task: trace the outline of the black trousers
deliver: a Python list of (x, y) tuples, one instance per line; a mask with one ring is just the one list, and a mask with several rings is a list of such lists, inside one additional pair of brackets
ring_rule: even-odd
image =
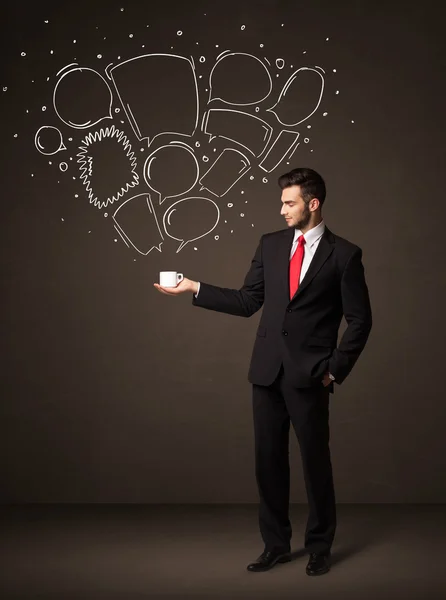
[(255, 443), (255, 461), (256, 477), (260, 499), (259, 512), (260, 531), (266, 550), (277, 550), (290, 551), (292, 529), (289, 517), (290, 472), (289, 461), (289, 430), (291, 421), (299, 444), (309, 508), (304, 540), (306, 551), (322, 553), (331, 550), (336, 528), (336, 507), (329, 444), (329, 388), (322, 385), (314, 388), (293, 388), (287, 381), (282, 367), (274, 383), (269, 386), (253, 385), (253, 408)]

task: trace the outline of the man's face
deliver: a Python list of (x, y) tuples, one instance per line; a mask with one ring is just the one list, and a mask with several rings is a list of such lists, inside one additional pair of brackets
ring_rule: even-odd
[(281, 198), (282, 206), (280, 214), (285, 218), (289, 227), (294, 227), (298, 229), (303, 229), (310, 223), (311, 213), (308, 206), (302, 198), (299, 185), (295, 185), (290, 187), (283, 189)]

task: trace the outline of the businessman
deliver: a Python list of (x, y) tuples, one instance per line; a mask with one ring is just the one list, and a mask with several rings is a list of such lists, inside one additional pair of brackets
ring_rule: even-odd
[[(289, 467), (289, 430), (291, 422), (299, 444), (309, 509), (304, 541), (309, 558), (306, 568), (307, 575), (320, 575), (329, 572), (332, 546), (336, 528), (336, 506), (329, 443), (329, 396), (348, 376), (365, 346), (372, 326), (372, 314), (360, 247), (333, 233), (326, 227), (321, 213), (326, 194), (325, 182), (317, 172), (308, 168), (297, 168), (281, 176), (278, 181), (281, 191), (281, 213), (288, 226), (284, 229), (262, 235), (241, 289), (231, 289), (185, 279), (176, 288), (164, 288), (154, 283), (159, 292), (172, 295), (193, 291), (192, 305), (238, 316), (249, 317), (263, 307), (254, 345), (248, 376), (252, 389), (255, 450), (255, 470), (259, 496), (259, 526), (264, 545), (263, 553), (247, 567), (249, 571), (265, 571), (277, 564), (289, 561), (292, 530), (289, 515), (290, 472)], [(343, 315), (348, 324), (338, 346), (338, 331)]]

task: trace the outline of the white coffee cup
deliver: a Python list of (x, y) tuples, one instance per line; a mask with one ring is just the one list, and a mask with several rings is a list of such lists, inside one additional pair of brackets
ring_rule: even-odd
[(183, 273), (178, 273), (174, 271), (163, 271), (165, 272), (160, 272), (159, 277), (159, 282), (160, 286), (165, 287), (176, 287), (184, 278)]

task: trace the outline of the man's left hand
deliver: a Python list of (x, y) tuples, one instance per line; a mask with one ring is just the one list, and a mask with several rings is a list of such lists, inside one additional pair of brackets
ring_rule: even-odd
[(325, 373), (323, 380), (323, 384), (325, 388), (326, 387), (333, 381), (329, 378), (329, 372)]

